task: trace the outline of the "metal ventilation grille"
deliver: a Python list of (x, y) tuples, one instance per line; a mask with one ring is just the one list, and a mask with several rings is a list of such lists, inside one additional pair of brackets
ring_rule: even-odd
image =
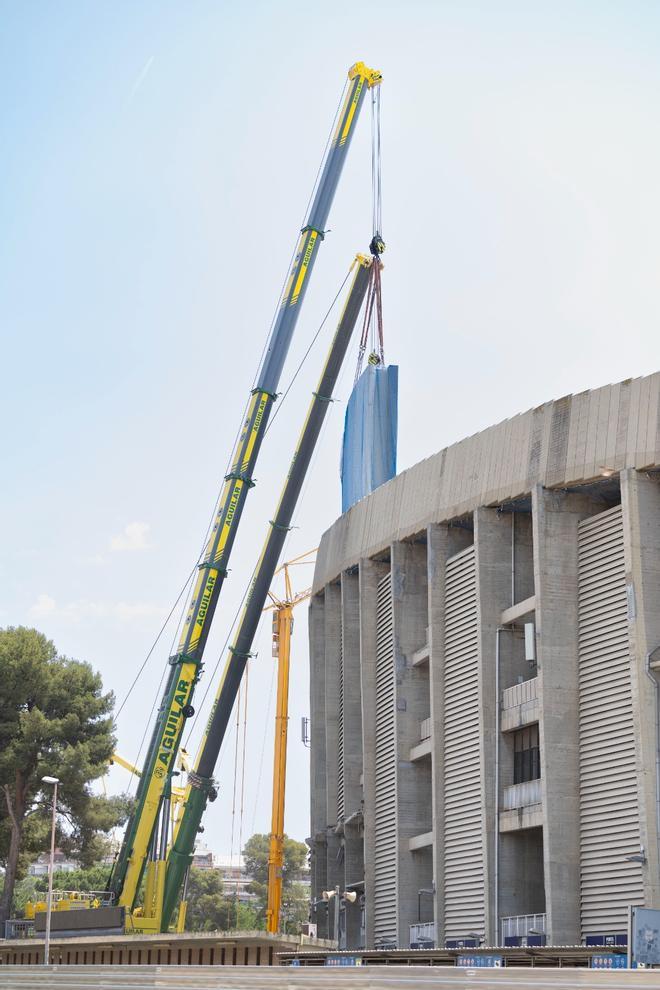
[(394, 702), (394, 651), (391, 577), (389, 573), (379, 581), (377, 599), (376, 696), (375, 821), (374, 933), (376, 938), (396, 939), (397, 930), (396, 919), (397, 894), (396, 889), (396, 769)]
[(485, 919), (482, 831), (480, 736), (478, 665), (478, 634), (474, 546), (447, 560), (445, 593), (445, 665), (444, 736), (445, 765), (444, 784), (445, 819), (444, 826), (444, 886), (446, 938), (460, 937), (471, 931), (483, 932)]
[(337, 772), (337, 821), (343, 820), (345, 813), (344, 759), (344, 677), (343, 658), (344, 654), (343, 645), (343, 622), (342, 622), (339, 653), (339, 696), (338, 729)]
[(580, 746), (581, 915), (583, 935), (626, 931), (628, 904), (643, 904), (641, 863), (626, 861), (626, 856), (639, 854), (640, 848), (635, 744), (630, 677), (622, 512), (619, 506), (579, 523), (578, 533), (579, 585), (579, 722)]

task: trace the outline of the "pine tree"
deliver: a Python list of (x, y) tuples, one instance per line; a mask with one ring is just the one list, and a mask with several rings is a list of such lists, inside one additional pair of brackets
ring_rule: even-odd
[(34, 629), (11, 627), (0, 631), (0, 861), (5, 867), (4, 887), (0, 899), (0, 932), (11, 912), (14, 887), (29, 862), (49, 847), (52, 788), (43, 786), (42, 777), (47, 775), (59, 778), (58, 799), (57, 845), (78, 859), (83, 866), (93, 863), (106, 851), (107, 841), (104, 834), (126, 819), (126, 799), (101, 797), (92, 793), (90, 783), (104, 775), (115, 744), (111, 714), (114, 701), (113, 693), (104, 693), (101, 678), (87, 663), (60, 656), (51, 641)]

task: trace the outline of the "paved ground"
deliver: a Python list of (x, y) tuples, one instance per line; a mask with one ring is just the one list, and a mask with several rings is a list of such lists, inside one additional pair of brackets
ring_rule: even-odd
[(180, 988), (184, 990), (317, 990), (331, 990), (356, 987), (365, 990), (409, 990), (430, 985), (437, 990), (495, 990), (499, 987), (520, 990), (547, 988), (551, 990), (628, 990), (660, 987), (660, 971), (598, 971), (583, 969), (512, 968), (499, 970), (416, 967), (299, 968), (281, 967), (129, 967), (71, 966), (47, 967), (8, 966), (0, 968), (0, 990), (94, 990), (100, 988), (123, 990), (148, 990), (152, 988)]

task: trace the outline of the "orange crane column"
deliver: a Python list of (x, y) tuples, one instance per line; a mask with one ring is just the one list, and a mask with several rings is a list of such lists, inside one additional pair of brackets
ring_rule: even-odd
[(279, 928), (282, 894), (282, 873), (284, 862), (284, 821), (286, 778), (290, 654), (291, 631), (293, 619), (291, 605), (287, 604), (276, 609), (273, 618), (274, 634), (273, 653), (278, 659), (278, 672), (275, 733), (271, 829), (269, 846), (268, 877), (267, 932), (277, 933)]

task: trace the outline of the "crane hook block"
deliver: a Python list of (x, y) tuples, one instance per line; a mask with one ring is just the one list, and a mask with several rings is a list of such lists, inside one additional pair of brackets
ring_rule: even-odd
[(374, 257), (378, 257), (384, 252), (385, 248), (385, 244), (382, 238), (379, 234), (375, 234), (370, 243), (370, 249), (371, 253)]

